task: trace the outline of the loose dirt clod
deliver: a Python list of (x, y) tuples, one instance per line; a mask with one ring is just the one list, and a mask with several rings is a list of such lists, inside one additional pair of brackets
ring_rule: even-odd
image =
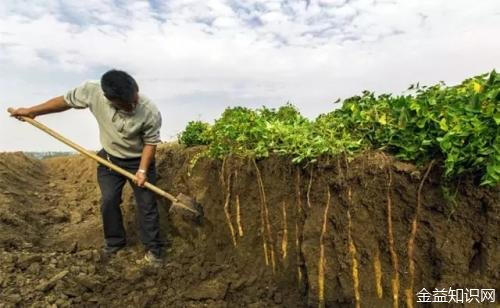
[(47, 281), (42, 283), (36, 287), (36, 290), (40, 291), (45, 292), (53, 288), (56, 283), (57, 282), (66, 276), (69, 272), (68, 270), (65, 270), (60, 272)]

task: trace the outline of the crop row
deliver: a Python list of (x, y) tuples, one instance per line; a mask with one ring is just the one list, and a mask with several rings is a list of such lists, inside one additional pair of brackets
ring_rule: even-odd
[(262, 158), (274, 154), (288, 156), (294, 163), (313, 162), (322, 156), (344, 154), (352, 155), (368, 149), (383, 149), (400, 159), (420, 164), (434, 159), (443, 162), (446, 178), (468, 172), (481, 176), (483, 186), (500, 184), (500, 74), (493, 72), (470, 78), (455, 86), (447, 86), (442, 83), (430, 86), (411, 85), (404, 95), (376, 94), (365, 90), (362, 94), (344, 100), (341, 107), (311, 120), (305, 117), (290, 103), (275, 110), (264, 107), (254, 110), (242, 107), (227, 108), (214, 124), (192, 121), (179, 136), (180, 143), (190, 146), (207, 145), (206, 156), (220, 158), (230, 155), (241, 157)]

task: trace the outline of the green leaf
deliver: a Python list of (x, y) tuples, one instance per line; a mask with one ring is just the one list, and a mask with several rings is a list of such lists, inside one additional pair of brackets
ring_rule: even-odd
[(448, 127), (445, 117), (444, 119), (443, 117), (439, 123), (439, 127), (440, 125), (441, 130), (446, 131), (448, 131)]
[(422, 118), (421, 118), (417, 120), (417, 127), (422, 129), (423, 128), (425, 127), (427, 120), (428, 119)]
[(386, 114), (382, 114), (379, 118), (378, 122), (383, 125), (386, 125), (387, 123), (387, 119)]
[(500, 125), (500, 113), (496, 112), (498, 113), (495, 113), (494, 118), (494, 122), (495, 120), (496, 125)]

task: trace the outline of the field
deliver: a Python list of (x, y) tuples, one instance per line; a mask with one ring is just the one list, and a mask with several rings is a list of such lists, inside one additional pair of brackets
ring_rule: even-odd
[(158, 186), (176, 194), (180, 192), (196, 197), (204, 206), (205, 218), (199, 226), (179, 213), (168, 213), (169, 203), (160, 199), (162, 231), (168, 246), (165, 264), (160, 270), (138, 264), (143, 252), (136, 233), (135, 208), (130, 187), (126, 187), (122, 207), (130, 246), (115, 258), (104, 261), (99, 253), (102, 237), (95, 163), (79, 155), (38, 160), (19, 153), (0, 153), (0, 306), (31, 305), (39, 307), (80, 305), (87, 306), (200, 307), (204, 306), (297, 307), (310, 306), (417, 307), (415, 294), (423, 288), (496, 288), (500, 281), (500, 213), (499, 76), (493, 72), (467, 80), (459, 86), (412, 87), (411, 94), (400, 96), (378, 96), (368, 93), (346, 100), (342, 108), (312, 120), (304, 119), (291, 104), (277, 110), (236, 108), (229, 109), (213, 124), (192, 121), (179, 137), (181, 144), (163, 144), (157, 154)]

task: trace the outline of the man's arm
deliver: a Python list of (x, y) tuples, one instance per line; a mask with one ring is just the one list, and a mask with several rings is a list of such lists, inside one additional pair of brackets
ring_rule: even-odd
[(65, 102), (63, 96), (59, 96), (49, 100), (44, 103), (27, 108), (19, 108), (15, 109), (11, 112), (11, 116), (15, 117), (18, 116), (25, 116), (30, 118), (34, 118), (39, 115), (47, 114), (51, 113), (60, 112), (70, 109), (70, 108)]
[(150, 165), (154, 158), (156, 150), (156, 145), (146, 144), (145, 144), (142, 152), (140, 164), (139, 168), (135, 174), (136, 178), (136, 183), (139, 187), (143, 187), (145, 183), (147, 180), (147, 171)]

